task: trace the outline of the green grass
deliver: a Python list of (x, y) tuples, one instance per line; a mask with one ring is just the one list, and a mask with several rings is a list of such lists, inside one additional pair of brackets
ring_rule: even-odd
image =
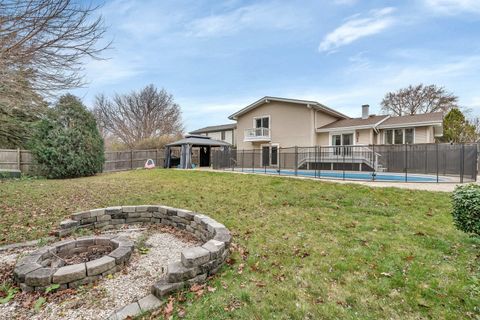
[[(235, 263), (224, 268), (222, 273), (210, 281), (209, 285), (217, 289), (198, 298), (191, 297), (181, 304), (187, 319), (417, 319), (464, 319), (480, 317), (480, 287), (479, 238), (471, 238), (454, 228), (450, 212), (450, 194), (385, 188), (369, 188), (363, 186), (253, 175), (165, 170), (145, 171), (141, 170), (70, 180), (41, 180), (5, 181), (0, 183), (0, 243), (8, 243), (45, 237), (64, 217), (77, 210), (114, 205), (163, 204), (202, 212), (225, 224), (234, 233), (234, 242), (248, 251), (243, 261), (237, 250), (233, 255)], [(237, 272), (243, 262), (243, 273)]]

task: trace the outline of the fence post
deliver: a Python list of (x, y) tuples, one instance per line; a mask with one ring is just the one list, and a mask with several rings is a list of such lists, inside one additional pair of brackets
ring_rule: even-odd
[(130, 162), (130, 168), (132, 171), (133, 167), (133, 150), (130, 150), (130, 157), (131, 155)]
[[(376, 159), (375, 148), (375, 144), (372, 144), (372, 150), (373, 162), (372, 160), (373, 164), (373, 168), (372, 181), (375, 181), (376, 169)], [(361, 163), (360, 165), (362, 165)]]
[(473, 172), (474, 177), (473, 177), (475, 182), (477, 181), (478, 169), (478, 146), (476, 143), (475, 148), (475, 159), (474, 163)]
[(315, 146), (315, 155), (314, 170), (315, 170), (314, 175), (316, 179), (317, 177), (317, 164), (318, 166), (317, 162), (318, 150), (318, 146)]
[(464, 167), (464, 156), (465, 148), (464, 150), (464, 145), (462, 142), (461, 155), (460, 172), (460, 183), (463, 183)]
[(405, 163), (404, 161), (405, 167), (405, 182), (409, 181), (408, 180), (408, 146), (409, 145), (405, 144)]
[(436, 144), (436, 178), (438, 184), (439, 181), (439, 147), (437, 142)]
[(280, 151), (281, 149), (279, 145), (277, 148), (277, 158), (278, 172), (279, 176), (281, 173), (281, 151)]
[(244, 169), (244, 159), (245, 149), (242, 149), (242, 165), (241, 170), (243, 173)]
[(343, 169), (343, 180), (345, 180), (345, 160), (347, 147), (345, 146), (343, 146), (343, 167), (342, 165)]
[(17, 167), (20, 172), (21, 170), (21, 153), (20, 148), (17, 148)]
[(295, 146), (295, 176), (299, 175), (298, 174), (298, 146)]
[(255, 157), (255, 150), (253, 147), (252, 152), (252, 170), (253, 174), (255, 171), (254, 167), (255, 163), (254, 159)]
[(158, 149), (155, 149), (155, 164), (158, 168)]
[(428, 174), (428, 144), (425, 144), (425, 174)]
[(319, 161), (320, 159), (319, 164), (319, 168), (318, 177), (321, 178), (322, 158), (322, 148), (321, 146), (317, 147), (319, 148), (319, 154), (320, 156)]

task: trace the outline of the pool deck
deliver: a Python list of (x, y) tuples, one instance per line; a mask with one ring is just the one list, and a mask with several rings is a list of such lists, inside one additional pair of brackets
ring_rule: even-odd
[[(208, 168), (197, 168), (196, 170), (218, 172), (230, 173), (235, 174), (246, 174), (262, 176), (271, 176), (294, 179), (304, 179), (317, 181), (337, 183), (348, 184), (358, 184), (373, 187), (388, 188), (392, 187), (404, 189), (417, 190), (421, 190), (437, 192), (452, 192), (459, 183), (455, 183), (449, 182), (445, 183), (419, 182), (389, 182), (369, 181), (347, 180), (342, 180), (322, 178), (320, 179), (312, 177), (299, 176), (281, 175), (277, 175), (247, 172), (223, 170), (216, 170)], [(478, 181), (480, 177), (476, 179)]]

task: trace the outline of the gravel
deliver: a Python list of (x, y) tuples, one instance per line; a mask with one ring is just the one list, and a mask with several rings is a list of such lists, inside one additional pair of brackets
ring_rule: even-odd
[[(128, 265), (121, 271), (116, 273), (111, 277), (104, 278), (92, 287), (87, 287), (77, 290), (75, 294), (59, 296), (54, 301), (46, 303), (40, 312), (36, 313), (30, 308), (23, 307), (21, 302), (15, 300), (0, 306), (0, 315), (6, 319), (81, 319), (85, 320), (94, 319), (105, 319), (115, 310), (149, 294), (151, 285), (163, 275), (167, 265), (172, 262), (179, 260), (181, 251), (185, 248), (195, 246), (198, 242), (188, 239), (180, 238), (172, 234), (149, 230), (129, 230), (119, 233), (135, 241), (136, 246), (148, 248), (144, 254), (140, 254), (139, 250), (135, 250)], [(13, 263), (19, 254), (29, 249), (19, 249), (15, 251), (0, 253), (0, 261), (4, 262)]]

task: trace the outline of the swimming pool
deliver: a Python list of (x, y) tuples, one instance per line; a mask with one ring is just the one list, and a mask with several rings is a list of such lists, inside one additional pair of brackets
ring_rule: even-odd
[[(430, 175), (408, 174), (406, 175), (401, 173), (365, 172), (340, 171), (306, 170), (297, 170), (297, 176), (322, 178), (331, 179), (354, 180), (401, 182), (437, 182), (437, 176)], [(295, 170), (283, 169), (279, 170), (273, 169), (253, 168), (247, 168), (241, 169), (237, 168), (233, 170), (249, 173), (295, 176)], [(443, 178), (439, 178), (438, 182), (446, 182)]]

